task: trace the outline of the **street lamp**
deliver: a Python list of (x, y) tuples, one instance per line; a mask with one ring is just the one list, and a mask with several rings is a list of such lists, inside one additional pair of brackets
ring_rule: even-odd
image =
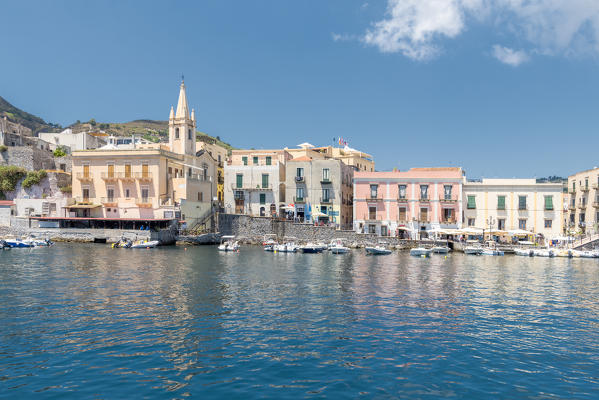
[[(487, 218), (486, 222), (489, 227), (489, 234), (491, 240), (491, 234), (492, 228), (495, 224), (496, 220), (491, 216), (488, 218)], [(483, 233), (483, 240), (484, 238), (484, 231)]]

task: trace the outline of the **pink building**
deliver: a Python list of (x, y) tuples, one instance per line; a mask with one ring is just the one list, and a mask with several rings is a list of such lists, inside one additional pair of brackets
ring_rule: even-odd
[(374, 233), (384, 236), (403, 236), (410, 239), (424, 236), (426, 231), (437, 228), (461, 228), (463, 169), (451, 167), (449, 168), (413, 168), (405, 172), (396, 171), (386, 172), (354, 172), (354, 228), (356, 232)]

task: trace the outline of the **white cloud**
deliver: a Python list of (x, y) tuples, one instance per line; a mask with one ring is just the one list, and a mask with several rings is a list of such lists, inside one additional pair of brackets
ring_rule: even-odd
[[(524, 42), (531, 52), (548, 55), (599, 54), (599, 0), (388, 0), (386, 17), (372, 25), (362, 37), (362, 42), (376, 47), (383, 52), (400, 53), (414, 60), (427, 60), (441, 53), (440, 40), (454, 39), (467, 30), (468, 24), (475, 21), (485, 24), (492, 25), (493, 31), (504, 37), (512, 36)], [(503, 47), (505, 55), (522, 59), (522, 55), (518, 56), (508, 54)]]
[(493, 56), (501, 62), (514, 67), (518, 66), (523, 63), (528, 61), (530, 58), (526, 52), (522, 50), (514, 50), (510, 48), (497, 45), (493, 45)]

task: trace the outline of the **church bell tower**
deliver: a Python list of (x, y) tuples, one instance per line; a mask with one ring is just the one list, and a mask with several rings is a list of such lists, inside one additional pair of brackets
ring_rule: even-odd
[(183, 78), (180, 87), (180, 92), (176, 111), (171, 107), (169, 118), (169, 142), (171, 151), (178, 154), (196, 155), (196, 123), (194, 110), (192, 110), (190, 116)]

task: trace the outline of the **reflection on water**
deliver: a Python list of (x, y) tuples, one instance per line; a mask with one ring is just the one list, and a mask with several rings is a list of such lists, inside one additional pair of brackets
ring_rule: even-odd
[(49, 249), (14, 249), (0, 254), (0, 396), (19, 398), (35, 394), (43, 397), (102, 398), (151, 397), (180, 398), (195, 394), (205, 398), (246, 398), (349, 397), (364, 396), (433, 398), (452, 396), (475, 398), (594, 398), (597, 392), (599, 268), (599, 260), (507, 257), (438, 256), (426, 260), (398, 253), (389, 256), (367, 257), (360, 250), (347, 255), (266, 253), (258, 248), (244, 247), (240, 253), (218, 253), (214, 247), (164, 248), (149, 250), (114, 250), (102, 245), (58, 245)]

